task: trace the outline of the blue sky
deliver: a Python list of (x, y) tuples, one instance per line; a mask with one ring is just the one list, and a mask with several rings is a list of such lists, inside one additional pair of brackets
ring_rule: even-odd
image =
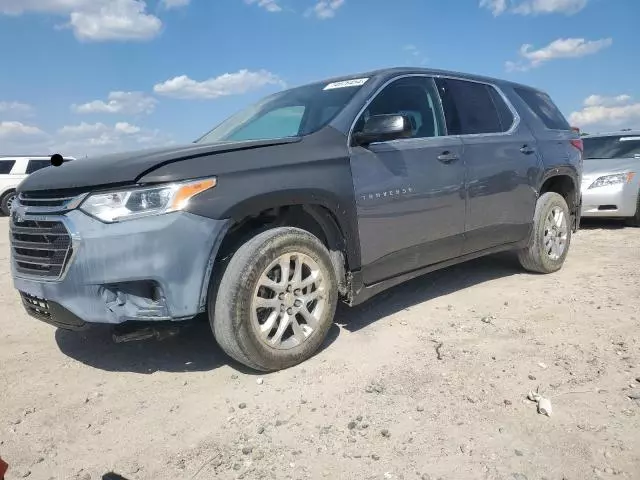
[(640, 37), (634, 27), (640, 17), (640, 1), (634, 0), (289, 0), (0, 0), (0, 63), (0, 153), (34, 153), (59, 151), (77, 156), (192, 140), (227, 116), (259, 98), (278, 89), (328, 77), (390, 66), (424, 66), (484, 74), (519, 81), (547, 90), (570, 120), (588, 132), (640, 127), (640, 66), (637, 61)]

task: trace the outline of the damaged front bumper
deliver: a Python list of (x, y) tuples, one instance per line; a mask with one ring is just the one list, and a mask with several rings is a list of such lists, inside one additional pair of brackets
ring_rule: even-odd
[(176, 321), (189, 319), (205, 310), (207, 291), (216, 252), (227, 228), (228, 221), (211, 219), (184, 212), (179, 212), (137, 219), (119, 223), (105, 224), (75, 209), (63, 216), (23, 216), (21, 226), (27, 222), (42, 222), (49, 226), (56, 222), (63, 224), (69, 234), (70, 246), (68, 257), (54, 279), (35, 274), (22, 262), (25, 258), (24, 242), (16, 241), (21, 236), (15, 232), (24, 232), (12, 217), (12, 271), (14, 287), (20, 292), (27, 313), (41, 320), (63, 328), (82, 329), (89, 323), (119, 324), (129, 321)]

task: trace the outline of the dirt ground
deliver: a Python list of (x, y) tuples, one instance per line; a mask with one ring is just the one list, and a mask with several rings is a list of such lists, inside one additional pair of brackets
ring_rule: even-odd
[[(628, 398), (640, 395), (640, 232), (614, 223), (588, 224), (575, 238), (564, 270), (548, 277), (523, 273), (508, 255), (490, 257), (432, 274), (394, 289), (357, 308), (341, 308), (327, 345), (316, 357), (297, 367), (271, 375), (257, 375), (229, 362), (216, 345), (206, 323), (195, 324), (176, 337), (161, 341), (114, 345), (104, 328), (80, 334), (57, 330), (25, 315), (10, 282), (7, 218), (1, 218), (0, 229), (0, 456), (10, 464), (9, 478), (89, 480), (114, 472), (127, 479), (309, 479), (506, 479), (510, 480), (615, 478), (640, 479), (640, 401)], [(540, 415), (526, 393), (537, 388), (552, 402), (553, 416)]]

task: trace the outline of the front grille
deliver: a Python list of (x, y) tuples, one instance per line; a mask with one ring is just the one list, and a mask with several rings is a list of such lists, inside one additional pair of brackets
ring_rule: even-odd
[(24, 306), (28, 311), (32, 315), (42, 320), (47, 321), (51, 321), (51, 312), (47, 300), (43, 299), (21, 292), (22, 299)]
[(62, 274), (73, 252), (72, 247), (71, 237), (65, 226), (61, 221), (55, 220), (45, 221), (16, 218), (15, 211), (12, 217), (10, 230), (12, 254), (16, 269), (18, 273), (50, 279), (58, 279)]
[(40, 213), (47, 214), (64, 212), (76, 206), (84, 197), (84, 193), (79, 190), (65, 190), (62, 191), (25, 192), (19, 194), (17, 199), (20, 205), (27, 207), (31, 213)]

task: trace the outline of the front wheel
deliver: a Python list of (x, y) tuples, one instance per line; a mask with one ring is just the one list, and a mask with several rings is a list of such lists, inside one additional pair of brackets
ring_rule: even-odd
[(640, 227), (640, 191), (638, 194), (638, 198), (635, 215), (632, 217), (626, 219), (626, 224), (631, 227)]
[(533, 227), (529, 241), (528, 247), (519, 251), (518, 256), (521, 265), (527, 270), (539, 273), (552, 273), (561, 269), (568, 253), (571, 241), (572, 233), (570, 222), (570, 214), (568, 206), (564, 198), (556, 192), (548, 192), (540, 196), (537, 202), (534, 217)]
[(329, 253), (319, 239), (304, 230), (288, 227), (271, 229), (259, 234), (240, 247), (231, 258), (217, 287), (212, 285), (209, 301), (209, 318), (217, 342), (228, 355), (251, 368), (261, 371), (275, 371), (296, 365), (311, 357), (323, 343), (332, 324), (337, 302), (337, 280)]
[(15, 200), (16, 196), (16, 192), (7, 192), (0, 200), (0, 210), (5, 216), (9, 216), (11, 213), (11, 207)]

